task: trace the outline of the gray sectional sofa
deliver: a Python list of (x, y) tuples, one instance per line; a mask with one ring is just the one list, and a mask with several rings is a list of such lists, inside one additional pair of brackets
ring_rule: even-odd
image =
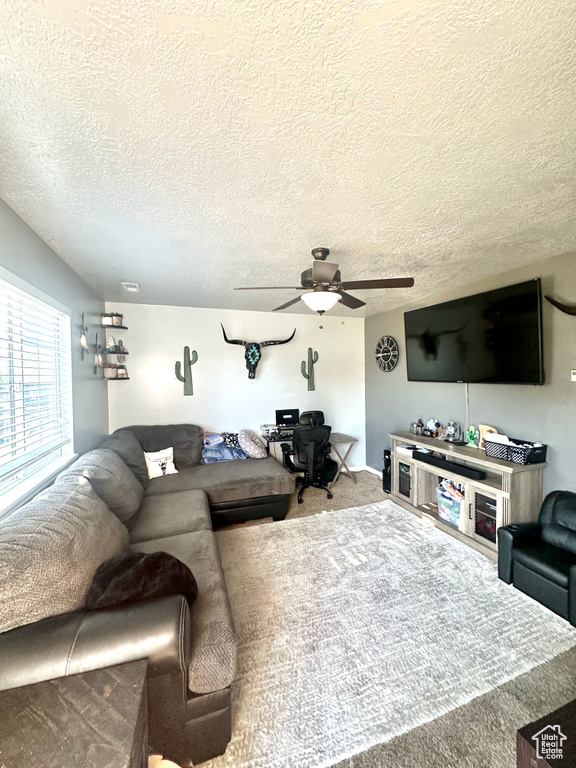
[[(232, 614), (212, 524), (258, 516), (284, 517), (295, 479), (272, 458), (201, 465), (202, 430), (194, 425), (123, 428), (105, 439), (99, 449), (87, 453), (58, 477), (54, 485), (0, 522), (0, 690), (141, 659), (148, 658), (149, 739), (154, 748), (181, 764), (202, 762), (224, 752), (231, 736), (231, 686), (236, 670), (236, 645)], [(89, 612), (84, 609), (86, 594), (101, 562), (128, 549), (147, 553), (165, 550), (189, 565), (198, 583), (199, 597), (190, 609), (184, 597), (175, 595), (116, 608)], [(143, 451), (156, 451), (173, 445), (178, 474), (148, 480)]]

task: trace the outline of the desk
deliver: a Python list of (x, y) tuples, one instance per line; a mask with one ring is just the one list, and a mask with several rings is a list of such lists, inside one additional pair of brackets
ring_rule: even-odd
[[(338, 458), (338, 470), (330, 486), (331, 487), (336, 483), (341, 473), (348, 477), (356, 484), (357, 480), (355, 474), (351, 472), (346, 463), (348, 457), (353, 446), (359, 439), (342, 433), (332, 432), (330, 436), (330, 442), (335, 453)], [(350, 444), (342, 456), (337, 446), (344, 446)]]
[[(356, 484), (357, 480), (355, 474), (351, 472), (346, 463), (351, 450), (354, 444), (358, 442), (357, 438), (338, 432), (331, 432), (330, 438), (330, 442), (332, 449), (337, 456), (338, 468), (334, 480), (329, 484), (330, 489), (335, 484), (342, 473), (349, 478)], [(271, 446), (274, 446), (273, 454), (275, 459), (284, 464), (282, 456), (277, 455), (275, 447), (281, 443), (286, 443), (291, 444), (292, 442), (290, 438), (275, 439), (271, 440), (265, 437), (263, 438), (267, 444), (267, 450), (271, 454)], [(345, 451), (341, 447), (339, 451), (338, 446), (345, 446), (349, 445)]]
[(9, 768), (113, 768), (144, 768), (147, 764), (147, 734), (146, 661), (142, 660), (117, 666), (21, 687), (0, 692), (0, 765)]

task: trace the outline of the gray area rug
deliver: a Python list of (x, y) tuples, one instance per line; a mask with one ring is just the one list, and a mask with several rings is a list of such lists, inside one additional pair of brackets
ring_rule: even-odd
[(209, 762), (210, 768), (318, 768), (331, 765), (439, 717), (576, 645), (576, 631), (567, 623), (497, 579), (495, 566), (489, 560), (389, 501), (274, 524), (218, 532), (218, 539), (239, 637), (239, 666), (234, 688), (234, 734), (225, 756)]

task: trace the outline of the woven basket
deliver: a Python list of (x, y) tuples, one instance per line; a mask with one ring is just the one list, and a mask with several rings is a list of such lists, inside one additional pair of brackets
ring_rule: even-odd
[(529, 464), (541, 463), (546, 461), (547, 445), (536, 446), (528, 441), (509, 438), (516, 445), (511, 445), (503, 444), (491, 441), (486, 436), (485, 441), (485, 452), (487, 456), (524, 465)]

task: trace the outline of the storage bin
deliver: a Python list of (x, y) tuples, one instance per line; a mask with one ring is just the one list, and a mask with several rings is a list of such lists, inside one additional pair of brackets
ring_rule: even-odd
[(488, 456), (524, 465), (546, 462), (547, 445), (536, 446), (532, 443), (528, 441), (509, 438), (515, 445), (502, 444), (489, 440), (489, 436), (485, 437), (485, 453)]
[(440, 518), (458, 527), (460, 517), (463, 499), (456, 499), (446, 493), (441, 487), (437, 487), (436, 489), (438, 512)]

